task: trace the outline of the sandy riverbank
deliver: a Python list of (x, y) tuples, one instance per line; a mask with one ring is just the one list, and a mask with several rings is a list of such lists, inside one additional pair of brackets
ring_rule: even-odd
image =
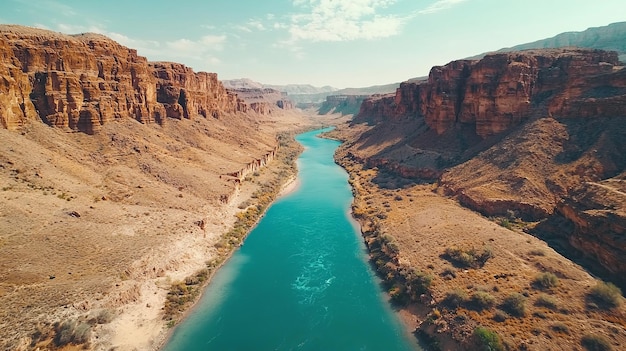
[(298, 177), (297, 176), (293, 176), (288, 179), (282, 187), (281, 190), (278, 195), (280, 197), (285, 196), (296, 191), (299, 187), (300, 185), (300, 181)]

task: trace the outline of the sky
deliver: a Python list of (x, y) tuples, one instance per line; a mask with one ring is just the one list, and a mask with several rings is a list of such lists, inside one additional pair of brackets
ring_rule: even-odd
[(94, 32), (106, 35), (123, 45), (137, 49), (139, 54), (153, 61), (167, 60), (183, 63), (197, 71), (217, 72), (219, 79), (247, 78), (266, 84), (311, 84), (315, 86), (329, 85), (336, 88), (359, 87), (387, 84), (427, 75), (432, 66), (445, 64), (453, 60), (550, 37), (563, 32), (583, 30), (626, 20), (626, 0), (152, 0), (148, 1), (130, 0), (0, 0), (0, 23), (38, 27), (68, 34)]

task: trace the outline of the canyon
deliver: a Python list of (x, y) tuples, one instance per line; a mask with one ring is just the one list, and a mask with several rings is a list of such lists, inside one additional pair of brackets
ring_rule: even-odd
[[(273, 92), (255, 102), (267, 104), (265, 110), (255, 109), (253, 103), (224, 88), (215, 73), (197, 72), (182, 64), (171, 62), (150, 62), (135, 51), (99, 34), (68, 35), (29, 27), (2, 25), (0, 29), (0, 226), (0, 294), (1, 308), (0, 348), (13, 350), (60, 349), (78, 344), (90, 349), (156, 349), (169, 331), (163, 310), (171, 286), (207, 268), (207, 262), (222, 259), (237, 246), (217, 246), (235, 223), (237, 213), (262, 201), (252, 195), (286, 181), (293, 176), (293, 146), (286, 141), (291, 133), (325, 123), (325, 118), (311, 118), (293, 109), (280, 93)], [(264, 194), (264, 201), (276, 194)]]
[[(533, 349), (528, 343), (540, 344), (546, 349), (561, 349), (544, 339), (540, 332), (522, 342), (504, 323), (485, 319), (488, 314), (451, 309), (446, 303), (451, 287), (447, 281), (454, 280), (460, 286), (460, 271), (445, 266), (446, 255), (440, 247), (477, 250), (487, 245), (494, 250), (505, 248), (518, 264), (518, 268), (502, 263), (472, 274), (475, 281), (483, 279), (487, 288), (494, 283), (493, 294), (520, 293), (532, 298), (527, 289), (523, 291), (524, 279), (512, 278), (508, 287), (497, 282), (501, 270), (512, 271), (534, 266), (538, 273), (547, 272), (574, 279), (565, 289), (579, 296), (590, 283), (585, 277), (574, 278), (581, 270), (558, 269), (551, 263), (539, 262), (528, 252), (544, 252), (528, 234), (545, 241), (561, 254), (581, 264), (592, 272), (624, 288), (624, 226), (626, 197), (624, 191), (626, 124), (626, 73), (617, 53), (590, 49), (564, 48), (486, 54), (483, 58), (453, 61), (443, 66), (433, 67), (427, 79), (402, 83), (395, 93), (370, 97), (363, 102), (360, 111), (350, 123), (340, 127), (334, 136), (345, 141), (337, 156), (338, 161), (351, 170), (357, 199), (354, 210), (361, 220), (370, 249), (377, 252), (379, 270), (394, 281), (391, 288), (402, 292), (406, 277), (402, 262), (424, 272), (433, 272), (432, 301), (425, 304), (431, 313), (418, 314), (418, 329), (429, 331), (434, 319), (436, 339), (442, 340), (439, 334), (448, 334), (453, 341), (451, 348), (472, 349), (471, 327), (464, 335), (462, 329), (473, 323), (492, 328), (514, 344)], [(412, 201), (425, 201), (437, 209), (431, 194), (438, 194), (506, 227), (500, 235), (495, 228), (472, 229), (481, 222), (476, 218), (471, 225), (445, 213), (464, 218), (464, 214), (444, 201), (437, 213), (417, 205), (402, 205), (407, 197)], [(412, 244), (413, 239), (438, 241), (436, 256)], [(623, 325), (623, 308), (616, 308), (613, 313), (617, 325)], [(526, 244), (502, 244), (499, 240), (526, 240)], [(611, 336), (616, 346), (624, 335), (619, 332)], [(552, 257), (563, 266), (569, 266), (562, 258)], [(442, 221), (430, 221), (420, 217), (425, 215)], [(459, 323), (458, 314), (464, 315), (465, 322)], [(573, 336), (584, 332), (571, 330)]]
[[(626, 72), (617, 52), (574, 48), (492, 53), (478, 59), (464, 59), (433, 67), (428, 77), (402, 82), (392, 94), (356, 95), (333, 92), (320, 112), (335, 112), (327, 116), (309, 116), (293, 107), (298, 100), (273, 88), (240, 82), (224, 85), (215, 73), (199, 72), (176, 62), (152, 62), (107, 37), (96, 34), (69, 35), (38, 29), (0, 25), (0, 198), (0, 246), (4, 253), (0, 258), (1, 348), (22, 350), (62, 348), (61, 337), (73, 325), (72, 343), (95, 349), (156, 349), (168, 331), (163, 316), (172, 287), (197, 286), (198, 273), (228, 256), (241, 238), (225, 237), (247, 210), (266, 206), (271, 196), (259, 192), (293, 177), (293, 161), (297, 147), (287, 142), (295, 132), (323, 125), (338, 125), (329, 135), (343, 141), (335, 160), (348, 170), (355, 199), (352, 210), (359, 222), (374, 265), (408, 324), (444, 349), (476, 349), (475, 328), (486, 327), (496, 332), (509, 347), (521, 350), (579, 348), (582, 335), (601, 335), (613, 345), (626, 344), (625, 304), (605, 309), (590, 297), (590, 290), (599, 283), (592, 273), (625, 288), (626, 172)], [(535, 304), (522, 316), (511, 316), (503, 300), (514, 293)], [(486, 255), (481, 265), (464, 266), (453, 259), (454, 253), (480, 253)], [(559, 281), (552, 288), (536, 288), (537, 276), (550, 273)], [(489, 308), (477, 308), (472, 296), (493, 295)], [(451, 291), (465, 296), (455, 307), (450, 304)], [(75, 334), (78, 326), (90, 336), (86, 343)], [(174, 325), (184, 312), (167, 320)], [(396, 84), (375, 89), (396, 89)]]

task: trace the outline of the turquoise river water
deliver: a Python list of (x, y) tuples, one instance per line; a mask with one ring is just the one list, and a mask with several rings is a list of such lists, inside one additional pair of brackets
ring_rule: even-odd
[(401, 324), (384, 297), (378, 282), (369, 266), (356, 224), (348, 214), (352, 196), (346, 172), (333, 162), (333, 154), (339, 143), (332, 140), (318, 138), (319, 130), (298, 135), (297, 140), (306, 148), (298, 160), (300, 186), (296, 190), (273, 203), (266, 214), (227, 263), (217, 272), (194, 311), (176, 328), (164, 350), (260, 351), (276, 350), (347, 351), (357, 350), (388, 351), (420, 350), (414, 339)]

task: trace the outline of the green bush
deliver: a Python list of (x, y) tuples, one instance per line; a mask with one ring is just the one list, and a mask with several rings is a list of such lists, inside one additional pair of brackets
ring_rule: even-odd
[(588, 296), (592, 300), (597, 303), (599, 307), (604, 308), (612, 308), (617, 307), (621, 304), (622, 300), (621, 290), (616, 286), (614, 284), (610, 283), (599, 282), (598, 284), (591, 289)]
[(557, 304), (556, 299), (549, 295), (545, 294), (540, 294), (535, 302), (535, 305), (538, 306), (545, 307), (553, 310), (557, 309)]
[(473, 307), (478, 310), (482, 310), (492, 308), (495, 303), (495, 298), (487, 292), (482, 291), (478, 291), (471, 295), (470, 301)]
[(515, 316), (522, 317), (526, 314), (525, 307), (526, 298), (521, 294), (517, 293), (513, 293), (505, 298), (501, 306), (503, 310), (507, 311), (510, 314)]
[(545, 256), (545, 251), (541, 249), (534, 249), (530, 251), (529, 250), (529, 254), (533, 256)]
[(97, 324), (106, 324), (110, 323), (113, 319), (114, 315), (112, 311), (108, 309), (103, 309), (96, 315), (95, 320)]
[(565, 324), (561, 322), (558, 322), (550, 326), (551, 329), (555, 331), (560, 333), (569, 334), (570, 332), (569, 327)]
[(499, 336), (493, 331), (484, 327), (479, 326), (475, 329), (473, 334), (476, 340), (479, 350), (486, 351), (504, 351), (505, 349), (503, 344)]
[(56, 325), (55, 330), (55, 336), (53, 340), (56, 346), (64, 346), (70, 344), (83, 344), (88, 342), (91, 335), (91, 326), (86, 323), (79, 323), (75, 320), (70, 321), (65, 321), (62, 323)]
[(465, 303), (468, 299), (468, 295), (464, 290), (458, 289), (454, 289), (454, 290), (447, 293), (446, 296), (443, 301), (444, 303), (445, 304), (453, 308), (456, 308), (460, 306)]
[(414, 269), (410, 270), (406, 277), (408, 286), (413, 294), (415, 298), (424, 293), (428, 292), (433, 279), (432, 275)]
[(489, 259), (493, 257), (493, 253), (491, 249), (485, 246), (480, 252), (473, 248), (468, 249), (452, 248), (446, 248), (445, 255), (451, 262), (463, 267), (479, 268), (483, 266)]
[(493, 319), (498, 322), (503, 322), (509, 318), (510, 317), (506, 312), (499, 309), (497, 309), (494, 314), (494, 315)]
[(542, 273), (537, 275), (534, 280), (533, 283), (534, 286), (539, 289), (549, 289), (557, 286), (558, 284), (558, 280), (557, 276), (552, 273), (548, 272), (544, 273)]
[(581, 345), (589, 351), (611, 351), (612, 349), (610, 342), (605, 338), (599, 335), (584, 335), (581, 340)]

